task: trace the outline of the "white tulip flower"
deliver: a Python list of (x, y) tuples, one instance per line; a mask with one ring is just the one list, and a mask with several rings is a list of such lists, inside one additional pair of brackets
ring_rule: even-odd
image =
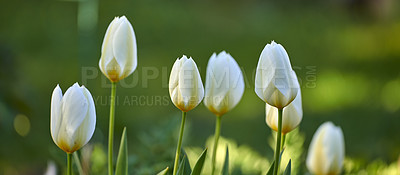
[(340, 127), (336, 127), (332, 122), (326, 122), (319, 127), (314, 135), (310, 145), (307, 158), (306, 163), (308, 169), (312, 174), (319, 175), (336, 175), (341, 173), (343, 161), (345, 156), (345, 147), (343, 133)]
[[(301, 93), (299, 88), (296, 98), (287, 106), (283, 108), (282, 123), (282, 133), (284, 134), (288, 133), (296, 128), (300, 123), (302, 119), (303, 114)], [(276, 131), (278, 131), (278, 109), (268, 104), (266, 104), (266, 122), (268, 126), (272, 129)]]
[(209, 60), (207, 67), (206, 81), (205, 88), (205, 96), (204, 103), (207, 108), (217, 116), (221, 116), (236, 106), (239, 102), (244, 92), (244, 82), (242, 72), (239, 66), (232, 56), (224, 51), (223, 51), (217, 55), (214, 53)]
[(61, 88), (57, 85), (53, 92), (51, 102), (51, 135), (53, 140), (58, 147), (67, 153), (72, 153), (76, 151), (85, 145), (89, 141), (93, 134), (95, 129), (96, 119), (96, 115), (94, 102), (91, 94), (84, 86), (80, 86), (76, 83), (68, 89), (63, 96)]
[(109, 25), (107, 30), (103, 41), (101, 53), (101, 57), (99, 63), (100, 69), (103, 73), (109, 80), (113, 82), (117, 82), (123, 79), (133, 73), (137, 66), (137, 50), (135, 34), (132, 26), (126, 17), (122, 16), (123, 17), (116, 17)]
[(282, 109), (293, 101), (297, 94), (299, 86), (296, 75), (292, 69), (288, 55), (283, 46), (272, 41), (271, 44), (267, 44), (261, 53), (257, 67), (255, 81), (255, 91), (258, 96), (264, 101), (272, 106)]
[(192, 58), (187, 58), (184, 54), (183, 57), (176, 60), (172, 68), (170, 77), (169, 82), (169, 91), (171, 99), (175, 106), (184, 112), (187, 112), (196, 107), (202, 100), (204, 96), (204, 89), (202, 81), (196, 64)]

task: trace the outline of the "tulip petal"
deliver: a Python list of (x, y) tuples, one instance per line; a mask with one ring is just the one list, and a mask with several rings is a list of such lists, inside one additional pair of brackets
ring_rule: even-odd
[(310, 145), (306, 163), (308, 169), (314, 174), (340, 174), (343, 162), (344, 156), (344, 140), (342, 130), (338, 127), (334, 126), (332, 122), (326, 122), (320, 126), (315, 133), (312, 140)]
[(208, 109), (212, 112), (219, 116), (223, 115), (225, 113), (235, 107), (240, 100), (243, 94), (244, 90), (244, 82), (242, 73), (237, 63), (232, 56), (224, 51), (223, 51), (217, 55), (214, 53), (210, 58), (207, 66), (206, 87), (206, 97), (204, 102)]
[(110, 24), (107, 29), (102, 45), (101, 57), (99, 62), (99, 66), (103, 74), (107, 75), (106, 70), (104, 69), (114, 57), (113, 45), (113, 40), (115, 32), (119, 27), (120, 23), (121, 25), (121, 19), (120, 21), (119, 17), (115, 17), (113, 21)]
[(256, 85), (255, 90), (256, 94), (263, 100), (273, 106), (280, 108), (287, 106), (295, 97), (297, 93), (298, 84), (294, 80), (298, 78), (294, 77), (293, 76), (292, 70), (289, 58), (285, 50), (282, 45), (272, 42), (271, 44), (267, 44), (261, 53), (257, 68), (256, 74), (255, 85)]
[(51, 135), (55, 143), (57, 140), (58, 134), (62, 120), (61, 109), (62, 98), (63, 96), (61, 88), (60, 88), (58, 84), (53, 91), (51, 101), (51, 122), (50, 120), (51, 126)]
[(181, 98), (181, 94), (179, 90), (179, 82), (180, 68), (181, 70), (182, 63), (186, 58), (186, 56), (183, 56), (182, 59), (180, 59), (178, 58), (175, 62), (172, 68), (169, 81), (169, 90), (172, 101), (174, 104), (176, 106), (182, 110), (180, 107), (184, 105), (180, 105), (180, 104), (182, 100), (178, 100)]
[[(120, 23), (121, 23), (115, 32), (115, 35), (113, 39), (113, 46), (114, 50), (113, 50), (116, 60), (121, 67), (119, 74), (120, 75), (120, 79), (122, 79), (129, 75), (136, 69), (137, 63), (137, 55), (136, 40), (134, 32), (132, 27), (130, 23), (124, 15), (120, 19)], [(126, 71), (124, 72), (121, 71)]]
[(189, 111), (195, 107), (200, 103), (204, 96), (204, 90), (200, 75), (198, 71), (197, 66), (191, 57), (188, 59), (184, 54), (183, 57), (176, 60), (172, 68), (170, 77), (169, 82), (169, 91), (172, 101), (176, 107), (185, 112)]
[(230, 110), (236, 106), (238, 104), (242, 97), (244, 92), (244, 81), (242, 72), (237, 62), (229, 55), (229, 58), (230, 74), (229, 79), (230, 77), (230, 82), (229, 101), (230, 99), (229, 105), (229, 109), (227, 110)]
[(106, 72), (105, 74), (111, 81), (116, 82), (119, 80), (120, 80), (121, 72), (121, 68), (116, 59), (114, 57), (110, 62), (109, 61), (107, 65), (106, 66)]
[(85, 118), (82, 123), (78, 129), (75, 136), (77, 136), (74, 138), (79, 138), (80, 141), (77, 143), (80, 143), (79, 147), (81, 147), (87, 143), (91, 138), (95, 130), (96, 122), (96, 114), (95, 107), (92, 95), (91, 94), (83, 85), (81, 88), (84, 95), (86, 99), (88, 104), (88, 109)]
[(302, 119), (303, 114), (302, 107), (301, 94), (300, 89), (295, 99), (287, 106), (283, 109), (282, 130), (283, 133), (287, 133), (291, 131), (297, 127), (300, 123)]
[[(302, 119), (303, 113), (302, 108), (301, 93), (299, 88), (298, 91), (296, 98), (287, 106), (283, 108), (282, 125), (282, 133), (287, 133), (295, 129), (300, 123)], [(272, 129), (276, 131), (278, 130), (278, 110), (277, 108), (266, 103), (266, 122), (268, 126)]]
[(221, 113), (224, 113), (229, 110), (225, 107), (228, 102), (227, 94), (229, 90), (229, 67), (228, 60), (220, 56), (220, 53), (217, 57), (214, 53), (211, 57), (207, 65), (206, 86), (206, 92), (205, 104), (212, 112), (218, 114), (216, 115), (221, 115)]
[(81, 90), (81, 89), (77, 83), (76, 83), (68, 89), (65, 94), (62, 100), (62, 110), (63, 120), (61, 128), (65, 130), (64, 131), (60, 131), (59, 136), (61, 138), (66, 139), (62, 141), (70, 148), (71, 150), (74, 143), (75, 137), (75, 133), (84, 120), (88, 110), (88, 103), (85, 96)]
[(204, 96), (204, 91), (203, 86), (200, 75), (198, 71), (196, 63), (194, 62), (192, 58), (190, 58), (185, 61), (184, 61), (179, 74), (179, 87), (180, 93), (186, 109), (187, 110), (193, 109), (195, 107), (200, 103)]

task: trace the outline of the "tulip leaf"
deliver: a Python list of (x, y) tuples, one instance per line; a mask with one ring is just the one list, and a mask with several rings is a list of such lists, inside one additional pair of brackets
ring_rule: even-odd
[(288, 164), (283, 174), (284, 175), (291, 175), (291, 160), (289, 160)]
[[(190, 175), (186, 173), (187, 169), (186, 171), (187, 168), (186, 163), (187, 165), (186, 160), (187, 160), (186, 155), (184, 155), (182, 160), (180, 164), (179, 165), (177, 172), (177, 175)], [(190, 172), (190, 169), (189, 170)]]
[(276, 161), (273, 161), (266, 175), (273, 175), (274, 168), (275, 162)]
[(207, 147), (200, 156), (197, 161), (195, 165), (194, 164), (193, 172), (192, 170), (191, 175), (200, 175), (201, 172), (203, 167), (207, 152)]
[(119, 151), (116, 166), (115, 175), (128, 175), (128, 147), (127, 142), (126, 127), (125, 127), (122, 134)]
[(157, 174), (158, 175), (166, 175), (169, 169), (169, 167), (166, 167), (166, 168)]
[(284, 147), (280, 153), (279, 159), (279, 163), (280, 163), (282, 156), (284, 152), (285, 148)]
[(229, 175), (229, 155), (228, 146), (226, 149), (226, 153), (224, 165), (222, 171), (222, 175)]
[[(274, 159), (266, 175), (273, 175), (274, 167), (276, 162), (275, 161)], [(285, 149), (284, 147), (280, 153), (279, 158), (279, 164), (281, 159), (281, 158)]]
[[(181, 154), (180, 158), (181, 156), (180, 160), (182, 161), (185, 160), (185, 163), (183, 164), (184, 168), (183, 167), (184, 173), (183, 171), (184, 175), (190, 175), (191, 173), (191, 169), (188, 158), (187, 159), (187, 155), (185, 151), (183, 150), (185, 149), (181, 149)], [(179, 172), (179, 167), (178, 170)]]

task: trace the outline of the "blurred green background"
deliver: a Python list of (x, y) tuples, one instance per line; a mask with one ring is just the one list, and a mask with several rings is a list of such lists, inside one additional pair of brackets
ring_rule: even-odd
[[(99, 1), (95, 0), (65, 1), (44, 0), (38, 1), (19, 0), (0, 2), (0, 114), (0, 174), (42, 174), (49, 160), (53, 160), (63, 169), (65, 154), (52, 142), (49, 126), (51, 92), (58, 83), (64, 91), (75, 82), (85, 85), (91, 92), (95, 100), (97, 113), (97, 127), (90, 144), (105, 144), (107, 139), (109, 106), (110, 84), (98, 69), (102, 40), (108, 25), (115, 16), (126, 15), (134, 27), (138, 48), (138, 68), (133, 74), (118, 84), (117, 93), (116, 146), (124, 126), (128, 127), (129, 148), (132, 162), (154, 161), (158, 150), (170, 150), (166, 156), (157, 160), (172, 164), (180, 112), (170, 101), (168, 91), (168, 79), (172, 65), (177, 58), (185, 54), (194, 58), (204, 81), (207, 62), (213, 52), (227, 51), (237, 60), (245, 75), (246, 88), (243, 98), (236, 108), (225, 115), (222, 121), (222, 136), (234, 140), (239, 145), (246, 145), (263, 157), (270, 159), (273, 153), (267, 142), (271, 132), (265, 123), (264, 103), (254, 93), (254, 75), (259, 56), (264, 46), (273, 40), (285, 47), (301, 83), (304, 115), (300, 128), (305, 137), (303, 149), (307, 150), (313, 134), (319, 125), (325, 121), (332, 121), (343, 129), (346, 146), (346, 155), (365, 163), (380, 160), (387, 163), (397, 161), (400, 150), (400, 70), (400, 2), (393, 0), (339, 0), (317, 1), (308, 0), (283, 2), (255, 0), (188, 1), (130, 0)], [(207, 138), (214, 133), (215, 116), (201, 104), (187, 115), (188, 129), (185, 135), (184, 146), (204, 147)], [(165, 132), (171, 125), (173, 132)], [(138, 168), (145, 166), (137, 163)], [(149, 153), (155, 153), (152, 158)]]

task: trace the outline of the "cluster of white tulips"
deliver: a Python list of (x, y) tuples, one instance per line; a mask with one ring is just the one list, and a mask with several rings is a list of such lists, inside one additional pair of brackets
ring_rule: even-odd
[[(225, 166), (220, 173), (215, 171), (217, 147), (221, 129), (221, 118), (238, 104), (243, 95), (245, 86), (242, 72), (239, 65), (229, 53), (223, 51), (218, 54), (213, 53), (208, 62), (204, 87), (196, 62), (191, 57), (183, 56), (175, 61), (172, 68), (169, 81), (169, 94), (174, 105), (182, 111), (182, 121), (179, 134), (174, 165), (172, 171), (173, 175), (184, 174), (189, 171), (184, 169), (186, 159), (181, 156), (181, 146), (187, 112), (195, 108), (204, 98), (204, 105), (216, 116), (215, 139), (211, 157), (211, 174), (229, 174), (229, 170)], [(266, 118), (266, 123), (273, 130), (277, 132), (274, 160), (267, 174), (279, 174), (280, 155), (283, 153), (286, 135), (299, 125), (303, 116), (301, 92), (297, 76), (293, 70), (287, 53), (283, 46), (272, 41), (271, 44), (267, 44), (261, 53), (256, 71), (255, 84), (255, 93), (265, 102)], [(137, 66), (137, 52), (135, 34), (132, 26), (125, 16), (114, 18), (107, 29), (101, 49), (101, 57), (99, 63), (100, 70), (112, 82), (109, 125), (108, 160), (108, 175), (128, 174), (128, 160), (126, 131), (124, 128), (116, 164), (113, 163), (113, 143), (115, 111), (116, 84), (134, 72)], [(96, 112), (93, 97), (87, 88), (76, 83), (63, 94), (61, 88), (57, 85), (53, 92), (51, 100), (51, 133), (53, 140), (58, 147), (67, 153), (67, 175), (71, 175), (72, 154), (88, 143), (94, 132), (96, 123)], [(318, 129), (311, 142), (307, 159), (307, 167), (312, 174), (321, 175), (340, 174), (344, 157), (344, 140), (342, 130), (328, 121)], [(193, 175), (200, 174), (207, 154), (207, 149), (205, 149), (194, 166), (189, 172)], [(290, 161), (284, 173), (290, 173)], [(169, 169), (167, 168), (158, 174), (167, 174)]]

